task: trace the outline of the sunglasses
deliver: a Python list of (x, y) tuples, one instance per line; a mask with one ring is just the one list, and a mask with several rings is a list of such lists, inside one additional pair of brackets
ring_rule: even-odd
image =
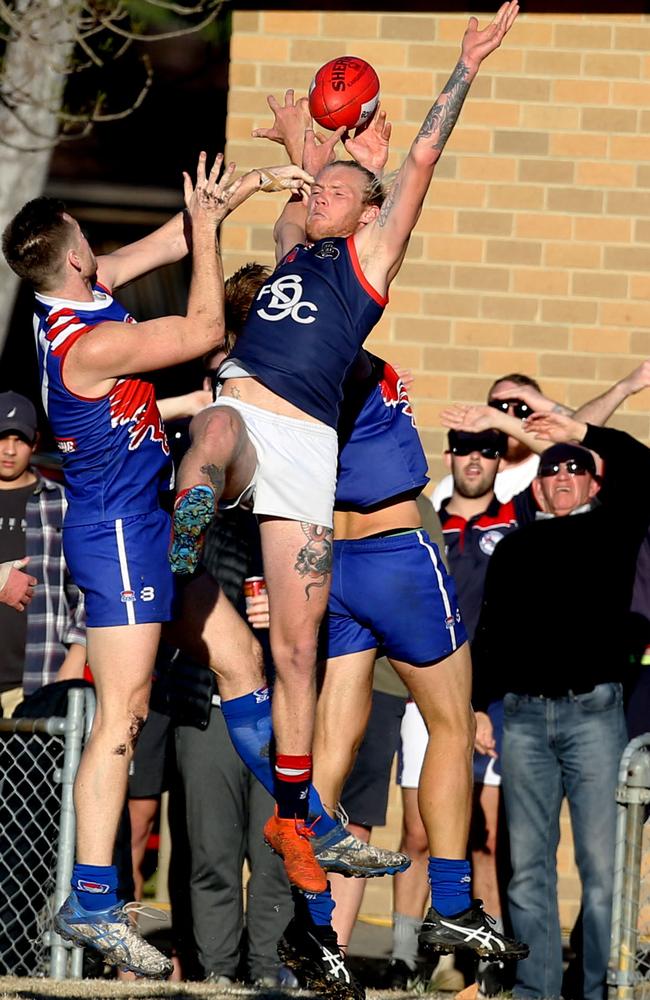
[(538, 472), (539, 476), (545, 478), (554, 476), (559, 474), (563, 465), (568, 474), (575, 476), (579, 476), (586, 475), (588, 470), (579, 462), (575, 460), (569, 460), (565, 462), (561, 462), (545, 464), (540, 465)]
[(490, 460), (494, 460), (500, 458), (500, 452), (495, 446), (480, 446), (468, 442), (466, 443), (458, 444), (451, 447), (451, 453), (456, 456), (465, 457), (477, 451), (482, 457)]
[(494, 400), (489, 401), (488, 406), (505, 413), (512, 409), (513, 415), (520, 419), (524, 419), (529, 416), (533, 412), (530, 406), (522, 401), (514, 399), (509, 400), (505, 399)]

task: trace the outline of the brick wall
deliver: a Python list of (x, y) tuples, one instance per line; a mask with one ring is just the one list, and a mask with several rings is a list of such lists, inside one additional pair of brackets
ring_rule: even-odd
[[(502, 48), (484, 64), (440, 163), (401, 273), (391, 289), (391, 302), (370, 343), (379, 353), (415, 369), (415, 408), (434, 478), (440, 474), (444, 435), (437, 422), (439, 410), (448, 400), (480, 401), (494, 378), (515, 369), (538, 376), (548, 393), (571, 405), (589, 399), (650, 354), (650, 139), (650, 17), (641, 15), (574, 16), (522, 14)], [(390, 168), (397, 165), (455, 63), (466, 18), (460, 14), (414, 14), (244, 10), (233, 12), (227, 152), (242, 168), (279, 159), (280, 148), (250, 137), (251, 129), (270, 120), (264, 96), (292, 86), (304, 94), (316, 67), (337, 54), (356, 53), (373, 63), (382, 81), (382, 101), (394, 125)], [(252, 258), (271, 261), (271, 225), (280, 205), (279, 195), (251, 200), (223, 230), (226, 272)], [(650, 435), (650, 392), (629, 399), (615, 423), (647, 440)]]
[[(391, 290), (391, 302), (370, 343), (380, 353), (416, 371), (415, 409), (434, 479), (440, 475), (444, 435), (438, 424), (439, 409), (450, 400), (481, 401), (494, 378), (515, 369), (537, 376), (549, 395), (574, 406), (598, 393), (650, 354), (650, 54), (650, 17), (641, 15), (522, 15), (501, 50), (491, 56), (478, 77), (439, 166), (402, 270)], [(394, 125), (390, 168), (397, 166), (456, 61), (466, 18), (461, 14), (357, 13), (318, 11), (246, 11), (233, 12), (227, 152), (242, 168), (279, 160), (280, 148), (249, 137), (252, 129), (270, 121), (264, 96), (292, 87), (304, 94), (317, 66), (340, 53), (358, 54), (373, 63), (382, 81), (382, 101)], [(259, 196), (244, 206), (222, 231), (226, 273), (252, 258), (271, 263), (271, 227), (281, 203), (279, 196)], [(578, 891), (566, 814), (559, 857), (563, 924), (569, 927), (578, 908)], [(631, 398), (614, 422), (645, 440), (650, 437), (650, 391)], [(389, 880), (380, 880), (367, 894), (366, 913), (390, 914)], [(378, 842), (395, 847), (398, 837), (399, 803), (393, 796), (388, 829), (378, 833)]]

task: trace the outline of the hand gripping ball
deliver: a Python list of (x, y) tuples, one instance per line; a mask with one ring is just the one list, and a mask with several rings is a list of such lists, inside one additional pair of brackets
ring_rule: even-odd
[(322, 127), (332, 131), (342, 126), (349, 130), (361, 126), (371, 118), (378, 104), (380, 86), (378, 77), (372, 66), (363, 59), (353, 56), (341, 56), (326, 63), (317, 71), (312, 81), (309, 92), (309, 106), (312, 117)]

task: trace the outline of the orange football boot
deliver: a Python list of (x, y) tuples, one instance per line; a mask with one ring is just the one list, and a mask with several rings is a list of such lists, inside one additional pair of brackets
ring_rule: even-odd
[(278, 816), (276, 807), (275, 814), (269, 818), (264, 828), (264, 839), (275, 852), (282, 857), (289, 881), (300, 889), (310, 892), (323, 892), (327, 887), (327, 876), (315, 857), (310, 840), (315, 835), (312, 829), (303, 819), (293, 818), (282, 818)]

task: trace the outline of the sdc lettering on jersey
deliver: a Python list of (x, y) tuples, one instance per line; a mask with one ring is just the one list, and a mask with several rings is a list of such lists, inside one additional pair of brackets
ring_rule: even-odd
[(300, 275), (291, 274), (282, 276), (269, 284), (262, 287), (258, 296), (258, 302), (265, 298), (262, 308), (257, 309), (257, 314), (263, 319), (273, 322), (282, 320), (289, 317), (296, 322), (302, 324), (310, 324), (314, 322), (318, 308), (314, 303), (302, 298), (303, 294), (302, 279)]

